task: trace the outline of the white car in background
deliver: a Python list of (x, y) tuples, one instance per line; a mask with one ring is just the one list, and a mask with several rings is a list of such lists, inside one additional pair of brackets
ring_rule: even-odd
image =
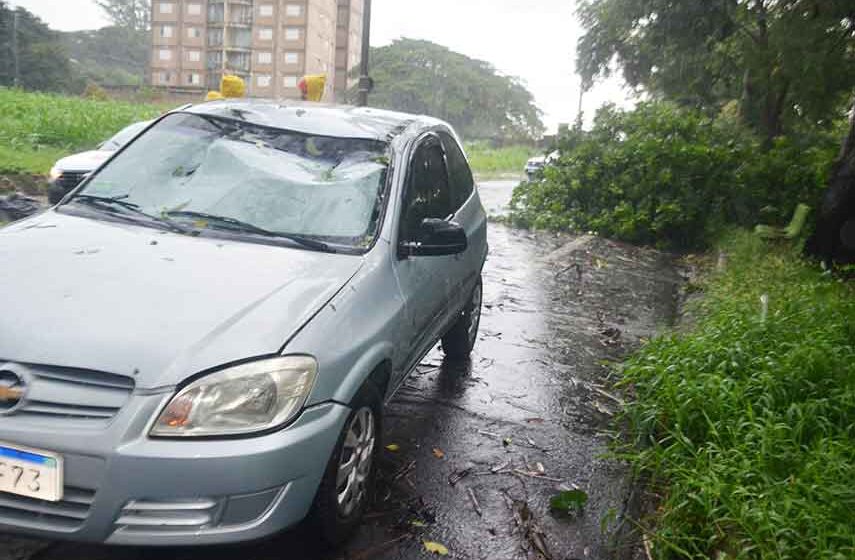
[(550, 165), (560, 157), (560, 152), (556, 151), (549, 153), (551, 154), (530, 158), (527, 162), (524, 170), (529, 181), (534, 180), (539, 172), (543, 170), (546, 165)]
[(73, 189), (90, 173), (99, 167), (117, 151), (150, 125), (152, 120), (132, 124), (125, 128), (103, 143), (97, 149), (76, 154), (60, 159), (53, 167), (50, 172), (50, 183), (48, 191), (49, 202), (53, 205), (57, 203), (69, 192)]

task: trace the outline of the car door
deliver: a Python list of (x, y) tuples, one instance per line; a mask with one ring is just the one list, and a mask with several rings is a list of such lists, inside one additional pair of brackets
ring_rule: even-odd
[[(406, 374), (429, 349), (440, 335), (439, 331), (447, 321), (455, 283), (453, 275), (447, 274), (455, 265), (455, 256), (410, 256), (398, 251), (395, 263), (396, 275), (406, 308), (408, 332), (404, 339), (406, 361), (400, 375)], [(402, 243), (418, 241), (422, 221), (427, 218), (449, 219), (453, 213), (453, 205), (442, 143), (437, 135), (430, 133), (418, 142), (411, 157), (400, 207), (396, 246), (400, 247)]]
[(443, 145), (448, 169), (452, 206), (454, 215), (452, 219), (465, 228), (469, 243), (466, 251), (455, 256), (451, 267), (448, 271), (456, 298), (453, 304), (459, 309), (468, 303), (480, 273), (486, 253), (486, 216), (474, 186), (474, 178), (465, 156), (456, 139), (449, 133), (442, 131), (437, 133)]

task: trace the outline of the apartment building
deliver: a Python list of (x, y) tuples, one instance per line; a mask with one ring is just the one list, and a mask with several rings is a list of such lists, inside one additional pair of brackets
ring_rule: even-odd
[(255, 97), (299, 98), (298, 82), (303, 75), (324, 74), (328, 77), (324, 101), (342, 100), (345, 89), (354, 84), (349, 76), (360, 63), (363, 0), (152, 0), (152, 48), (150, 68), (151, 85), (181, 92), (198, 92), (201, 97), (206, 90), (218, 89), (223, 74), (234, 74), (246, 80), (248, 95)]

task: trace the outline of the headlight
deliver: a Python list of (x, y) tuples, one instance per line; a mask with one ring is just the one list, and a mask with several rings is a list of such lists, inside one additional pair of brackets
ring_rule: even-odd
[(152, 436), (173, 437), (221, 436), (253, 433), (277, 427), (287, 422), (300, 412), (313, 386), (317, 373), (317, 361), (309, 356), (287, 356), (247, 363), (216, 372), (194, 381), (175, 395), (161, 413), (150, 432)]
[(62, 176), (62, 171), (59, 169), (55, 167), (51, 168), (51, 169), (49, 173), (50, 180), (54, 181), (58, 179)]

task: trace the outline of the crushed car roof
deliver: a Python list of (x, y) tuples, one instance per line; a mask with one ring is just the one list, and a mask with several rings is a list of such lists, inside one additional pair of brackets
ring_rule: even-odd
[(322, 136), (379, 140), (388, 142), (405, 131), (410, 125), (419, 124), (419, 128), (445, 123), (433, 118), (377, 109), (282, 100), (281, 101), (252, 99), (230, 99), (199, 104), (180, 110), (186, 112), (241, 120), (254, 124)]

